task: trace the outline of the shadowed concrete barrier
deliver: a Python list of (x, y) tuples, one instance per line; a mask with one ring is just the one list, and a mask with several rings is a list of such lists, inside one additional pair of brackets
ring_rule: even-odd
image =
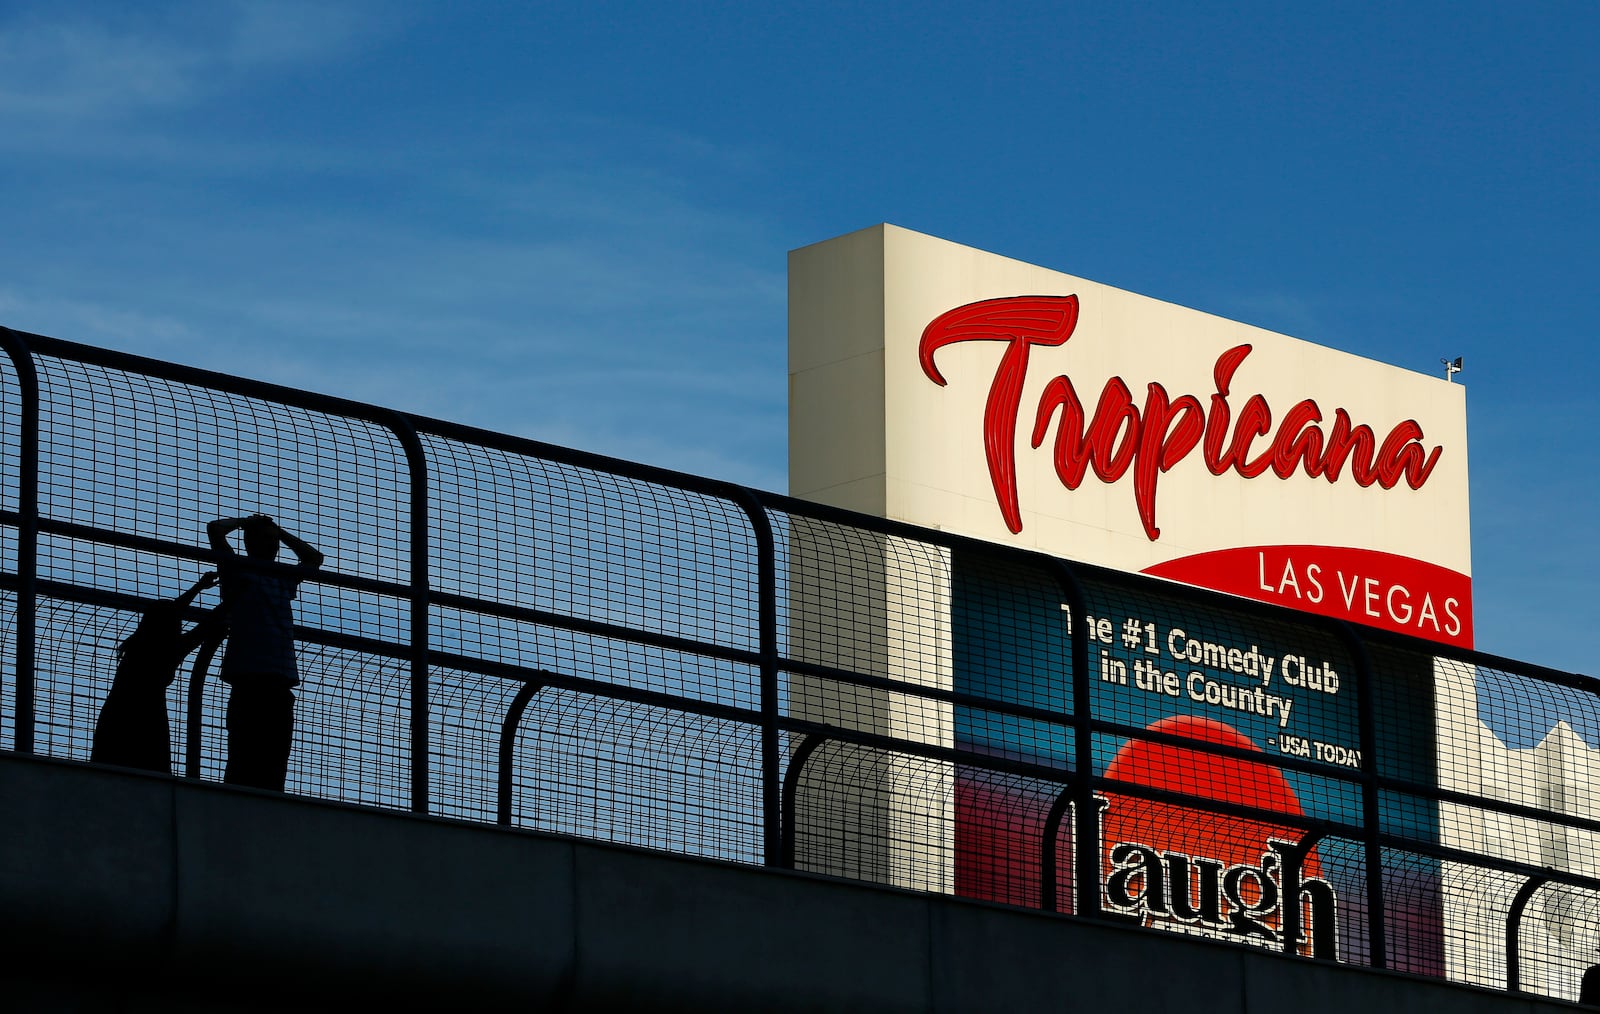
[(984, 1011), (1069, 1008), (1076, 1011), (1181, 1010), (1195, 1014), (1315, 1014), (1404, 1009), (1499, 1012), (1572, 1010), (1570, 1005), (1277, 956), (1238, 947), (933, 896), (530, 834), (4, 754), (0, 758), (0, 910), (4, 923), (0, 1002), (6, 1009), (243, 1010), (344, 1008), (374, 1002), (447, 1003), (454, 1009), (514, 1004), (523, 1009)]

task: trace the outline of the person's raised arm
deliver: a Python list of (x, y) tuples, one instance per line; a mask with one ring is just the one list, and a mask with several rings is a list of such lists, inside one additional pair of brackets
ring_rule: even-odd
[(279, 526), (278, 532), (281, 542), (293, 552), (301, 565), (308, 570), (315, 570), (320, 568), (325, 558), (323, 554), (308, 543)]
[(218, 582), (218, 574), (214, 571), (207, 571), (190, 588), (178, 596), (175, 601), (180, 608), (188, 606), (202, 590), (215, 586)]
[(247, 519), (243, 518), (223, 518), (211, 521), (207, 525), (207, 533), (211, 546), (216, 552), (227, 555), (234, 555), (235, 551), (228, 541), (227, 536), (244, 525)]
[[(185, 657), (205, 640), (220, 624), (222, 613), (219, 606), (209, 611), (200, 621), (180, 635), (178, 642), (178, 658)], [(201, 591), (218, 584), (218, 573), (211, 571), (204, 574), (186, 591), (175, 600), (180, 610), (188, 606)]]

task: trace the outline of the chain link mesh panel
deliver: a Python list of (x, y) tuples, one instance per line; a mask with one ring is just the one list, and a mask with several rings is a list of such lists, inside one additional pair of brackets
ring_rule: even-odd
[(592, 680), (622, 688), (667, 693), (685, 700), (751, 708), (759, 698), (759, 675), (752, 663), (631, 640), (623, 630), (612, 636), (576, 631), (563, 626), (445, 606), (434, 607), (431, 642), (438, 652), (524, 669), (532, 673), (553, 673), (577, 680)]
[(514, 709), (526, 681), (437, 666), (430, 671), (430, 738), (433, 811), (441, 816), (490, 823), (498, 821), (502, 774), (516, 774), (515, 755), (511, 758), (509, 773), (503, 769), (502, 744), (516, 733)]
[[(9, 749), (15, 742), (15, 728), (17, 705), (16, 664), (17, 650), (16, 631), (18, 601), (15, 592), (6, 588), (0, 588), (0, 653), (0, 714), (0, 748)], [(13, 554), (8, 560), (16, 559)]]
[[(22, 407), (22, 390), (16, 366), (9, 355), (0, 353), (0, 510), (14, 513), (21, 509)], [(8, 556), (3, 563), (8, 571), (14, 567), (15, 556)]]
[[(115, 673), (117, 647), (134, 631), (140, 613), (42, 596), (37, 605), (35, 749), (46, 756), (88, 761), (99, 714)], [(174, 696), (165, 710), (169, 728), (182, 724), (182, 699)]]
[(954, 788), (955, 895), (1033, 908), (1047, 907), (1062, 912), (1074, 911), (1075, 888), (1073, 838), (1073, 810), (1066, 798), (1070, 786), (1061, 782), (968, 765), (956, 765)]
[(488, 602), (747, 651), (759, 646), (757, 556), (749, 516), (726, 500), (624, 476), (423, 434), (430, 467), (432, 571), (435, 590)]
[(516, 777), (509, 810), (513, 826), (744, 863), (761, 860), (759, 728), (742, 722), (547, 686), (534, 693), (517, 728), (513, 754)]
[(1445, 975), (1442, 873), (1442, 864), (1436, 857), (1395, 848), (1383, 848), (1381, 852), (1383, 895), (1382, 919), (1385, 931), (1387, 967), (1394, 970), (1436, 977)]
[(1518, 989), (1570, 1001), (1579, 1001), (1583, 977), (1600, 963), (1600, 891), (1593, 885), (1581, 886), (1558, 882), (1549, 882), (1538, 885), (1514, 925), (1515, 951), (1518, 961)]
[(791, 772), (793, 825), (786, 829), (796, 869), (905, 888), (947, 893), (953, 890), (955, 875), (951, 829), (954, 818), (954, 767), (948, 762), (847, 741), (823, 738), (816, 739), (802, 755), (798, 743), (790, 765), (802, 760), (804, 765)]
[(264, 511), (326, 555), (328, 571), (397, 584), (409, 582), (408, 466), (396, 436), (377, 424), (89, 364), (43, 357), (36, 358), (40, 389), (40, 511), (43, 518), (200, 548), (204, 546), (206, 522)]
[[(0, 357), (0, 510), (12, 514), (20, 511), (22, 492), (21, 465), (23, 450), (22, 420), (23, 416), (22, 389), (16, 364), (9, 354)], [(5, 655), (0, 661), (0, 745), (11, 748), (16, 741), (17, 676), (15, 666), (16, 653), (15, 648), (16, 599), (12, 589), (0, 589), (7, 610), (4, 615)], [(0, 573), (15, 577), (18, 558), (17, 528), (13, 523), (0, 524)]]

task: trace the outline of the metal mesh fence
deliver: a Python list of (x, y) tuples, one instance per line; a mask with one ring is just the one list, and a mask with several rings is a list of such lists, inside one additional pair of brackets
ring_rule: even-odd
[(512, 825), (725, 860), (760, 862), (760, 754), (757, 732), (749, 723), (547, 686), (534, 694), (518, 728), (511, 759), (517, 777), (509, 802)]
[(432, 573), (434, 590), (488, 604), (753, 652), (758, 641), (755, 548), (747, 516), (725, 499), (521, 453), (423, 434), (430, 475)]
[[(259, 572), (288, 581), (295, 685), (286, 792), (936, 892), (1569, 999), (1600, 954), (1600, 818), (1591, 788), (1600, 751), (1600, 700), (1593, 681), (1308, 616), (463, 427), (0, 329), (0, 737), (6, 749), (89, 762), (112, 716), (140, 715), (159, 770), (215, 782), (230, 777), (240, 670), (226, 661), (247, 637), (236, 584), (206, 588), (201, 576), (251, 554), (249, 533), (218, 536), (212, 523), (262, 511), (316, 552), (316, 566), (294, 551)], [(183, 651), (140, 666), (127, 661), (156, 616), (172, 617)], [(160, 606), (195, 588), (175, 614)]]
[[(409, 580), (407, 503), (409, 474), (397, 437), (371, 422), (85, 363), (36, 355), (40, 403), (39, 508), (42, 519), (96, 528), (96, 534), (133, 536), (179, 544), (201, 544), (205, 524), (215, 518), (266, 512), (326, 554), (328, 570), (398, 585)], [(82, 559), (79, 578), (91, 578), (96, 571)], [(111, 574), (138, 572), (131, 568), (116, 568)]]
[[(17, 676), (15, 662), (17, 655), (17, 638), (16, 634), (18, 613), (17, 596), (13, 589), (0, 589), (0, 743), (9, 746), (17, 743), (15, 720), (17, 709)], [(15, 561), (14, 539), (10, 539), (12, 552), (3, 558)]]

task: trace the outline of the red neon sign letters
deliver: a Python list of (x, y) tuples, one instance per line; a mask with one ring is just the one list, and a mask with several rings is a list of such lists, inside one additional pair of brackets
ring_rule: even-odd
[[(1354, 423), (1345, 408), (1337, 408), (1328, 427), (1319, 404), (1308, 398), (1291, 406), (1273, 431), (1274, 413), (1261, 393), (1250, 396), (1234, 417), (1229, 398), (1233, 377), (1253, 348), (1245, 343), (1221, 353), (1213, 369), (1214, 390), (1205, 406), (1195, 394), (1172, 397), (1160, 382), (1148, 383), (1143, 408), (1135, 406), (1131, 389), (1120, 376), (1108, 379), (1090, 418), (1070, 378), (1057, 375), (1046, 386), (1035, 414), (1030, 446), (1041, 447), (1054, 417), (1060, 413), (1053, 453), (1055, 471), (1064, 488), (1077, 490), (1090, 470), (1103, 482), (1112, 483), (1133, 470), (1135, 503), (1147, 538), (1157, 541), (1156, 507), (1158, 478), (1198, 448), (1209, 471), (1218, 477), (1231, 470), (1248, 479), (1270, 471), (1286, 480), (1298, 470), (1334, 483), (1346, 470), (1358, 486), (1391, 489), (1403, 479), (1411, 489), (1421, 489), (1439, 460), (1442, 447), (1425, 448), (1421, 426), (1410, 418), (1395, 425), (1380, 443), (1370, 425)], [(941, 347), (967, 341), (1000, 341), (1007, 345), (990, 387), (983, 420), (984, 446), (989, 473), (1003, 518), (1012, 534), (1022, 530), (1015, 461), (1015, 438), (1031, 347), (1063, 346), (1073, 334), (1080, 313), (1077, 296), (1012, 296), (981, 301), (946, 311), (927, 325), (920, 339), (919, 360), (924, 373), (940, 387), (947, 383), (933, 360)], [(1256, 441), (1271, 434), (1271, 439), (1256, 452)]]

